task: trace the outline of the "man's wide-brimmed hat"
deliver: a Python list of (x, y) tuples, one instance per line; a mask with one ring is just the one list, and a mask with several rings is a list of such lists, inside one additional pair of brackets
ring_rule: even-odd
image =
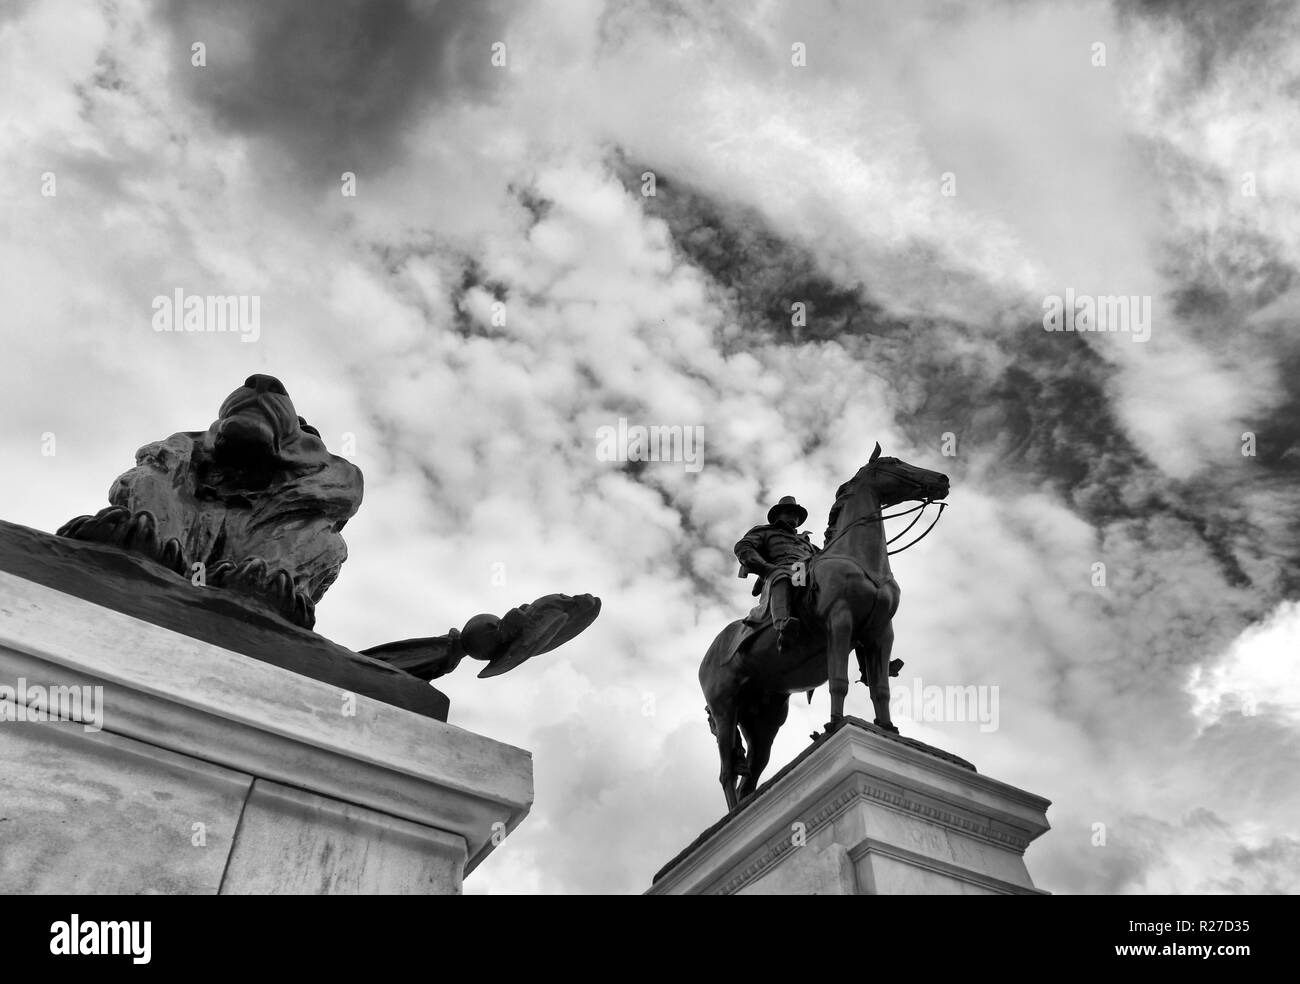
[(795, 526), (801, 526), (805, 521), (808, 514), (806, 509), (798, 504), (796, 500), (793, 496), (783, 496), (769, 511), (767, 516), (769, 524), (774, 523), (776, 514), (780, 511), (787, 508), (792, 508), (796, 510), (799, 515)]

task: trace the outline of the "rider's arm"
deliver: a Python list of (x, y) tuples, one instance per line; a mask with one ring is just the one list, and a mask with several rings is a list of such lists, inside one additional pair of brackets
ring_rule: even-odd
[(761, 527), (756, 527), (737, 543), (733, 549), (736, 557), (745, 568), (760, 577), (766, 577), (773, 566), (767, 562), (760, 551), (763, 540)]

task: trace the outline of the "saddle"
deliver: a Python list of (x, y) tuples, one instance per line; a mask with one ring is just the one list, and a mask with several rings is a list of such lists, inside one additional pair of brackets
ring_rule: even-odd
[[(771, 626), (770, 605), (770, 579), (761, 581), (761, 590), (757, 591), (759, 598), (758, 602), (741, 620), (743, 629), (735, 644), (733, 655), (743, 652), (754, 638), (763, 630)], [(815, 619), (809, 618), (817, 586), (815, 575), (818, 558), (813, 558), (805, 567), (806, 575), (804, 585), (792, 584), (791, 613), (807, 626), (815, 625)]]
[[(763, 631), (771, 627), (769, 580), (763, 580), (758, 603), (740, 621), (740, 630), (735, 639), (728, 659), (734, 659), (744, 654), (754, 639)], [(813, 558), (806, 566), (805, 585), (793, 585), (792, 604), (792, 614), (800, 619), (807, 631), (817, 631), (817, 619), (813, 617), (818, 587), (817, 573), (821, 556)], [(892, 678), (898, 676), (903, 664), (899, 658), (890, 661), (889, 674)], [(873, 577), (866, 575), (878, 588), (882, 585)], [(867, 671), (862, 667), (864, 681)]]

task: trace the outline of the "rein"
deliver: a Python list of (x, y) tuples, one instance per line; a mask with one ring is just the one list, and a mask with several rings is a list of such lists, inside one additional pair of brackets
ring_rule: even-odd
[[(923, 533), (911, 542), (896, 550), (887, 550), (887, 555), (892, 555), (903, 552), (925, 539), (935, 527), (942, 516), (948, 503), (941, 501), (936, 502), (926, 499), (921, 506), (922, 513), (926, 506), (933, 504), (938, 505), (938, 511), (933, 520)], [(911, 528), (920, 517), (919, 513), (917, 518), (900, 534), (886, 541), (887, 546), (897, 540)]]
[(822, 547), (823, 552), (845, 535), (856, 525), (877, 522), (901, 517), (914, 512), (919, 513), (906, 528), (896, 535), (886, 540), (886, 546), (895, 542), (903, 536), (920, 520), (925, 508), (932, 504), (937, 505), (939, 510), (930, 524), (921, 535), (911, 542), (900, 548), (886, 551), (889, 557), (911, 548), (924, 539), (936, 526), (948, 503), (926, 499), (918, 506), (908, 510), (890, 515), (862, 517), (850, 523)]
[(929, 505), (934, 504), (939, 507), (938, 512), (923, 533), (911, 542), (895, 550), (886, 550), (887, 556), (892, 556), (911, 548), (924, 539), (935, 527), (941, 518), (948, 503), (941, 501), (936, 501), (926, 498), (916, 507), (889, 515), (880, 514), (873, 516), (861, 517), (848, 524), (829, 541), (822, 546), (824, 552), (856, 525), (874, 522), (883, 522), (888, 519), (898, 518), (916, 512), (917, 516), (901, 532), (886, 540), (886, 546), (895, 542), (907, 534), (920, 519)]

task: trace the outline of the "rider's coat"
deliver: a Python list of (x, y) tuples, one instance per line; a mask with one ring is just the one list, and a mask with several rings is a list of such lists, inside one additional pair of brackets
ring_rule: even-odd
[[(741, 563), (738, 576), (744, 577), (751, 573), (757, 574), (762, 583), (770, 565), (783, 568), (783, 572), (773, 571), (772, 574), (787, 573), (795, 562), (807, 562), (820, 551), (810, 540), (809, 532), (799, 533), (787, 525), (774, 523), (754, 526), (734, 547), (734, 553)], [(756, 586), (755, 595), (760, 589)]]

